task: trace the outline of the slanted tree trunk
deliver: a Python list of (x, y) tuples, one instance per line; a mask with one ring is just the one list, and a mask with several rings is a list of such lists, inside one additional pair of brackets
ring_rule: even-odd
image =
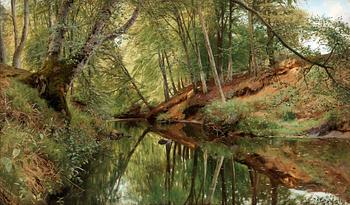
[(147, 110), (151, 110), (152, 109), (150, 105), (146, 99), (142, 94), (140, 90), (137, 85), (136, 81), (135, 80), (131, 75), (128, 70), (122, 62), (120, 63), (121, 65), (119, 66), (121, 66), (124, 73), (129, 79), (132, 85), (139, 96), (140, 98), (146, 106), (149, 109)]
[[(249, 73), (252, 74), (257, 75), (257, 68), (256, 55), (255, 48), (254, 29), (254, 21), (253, 14), (251, 11), (247, 11), (248, 13), (248, 24), (249, 42), (250, 46), (249, 53)], [(255, 0), (251, 0), (251, 7), (253, 7), (254, 3)]]
[[(24, 12), (23, 17), (24, 22), (21, 39), (17, 46), (16, 45), (15, 51), (13, 57), (13, 66), (18, 68), (20, 67), (21, 55), (25, 45), (26, 40), (28, 35), (29, 27), (29, 0), (24, 0)], [(14, 24), (15, 24), (16, 23), (14, 20)], [(14, 29), (15, 31), (18, 28)], [(14, 25), (14, 27), (15, 28), (16, 26)], [(17, 35), (16, 33), (15, 36)], [(17, 38), (16, 36), (15, 39)]]
[(4, 44), (3, 33), (3, 25), (4, 27), (3, 20), (3, 8), (1, 2), (0, 3), (0, 63), (1, 63), (5, 64), (6, 62), (6, 49)]
[(216, 166), (212, 180), (212, 182), (209, 188), (208, 198), (206, 204), (211, 204), (214, 198), (214, 195), (217, 183), (218, 177), (220, 173), (221, 167), (223, 163), (224, 159), (224, 157), (220, 157), (217, 161)]
[(163, 84), (164, 96), (166, 102), (169, 101), (170, 98), (169, 93), (169, 87), (168, 83), (166, 70), (165, 65), (164, 53), (159, 49), (158, 52), (158, 56), (159, 68), (160, 68), (163, 80)]
[(210, 42), (209, 37), (205, 23), (205, 20), (201, 10), (201, 7), (199, 6), (198, 12), (201, 24), (201, 26), (205, 39), (205, 43), (209, 58), (209, 59), (216, 85), (218, 88), (222, 102), (226, 102), (225, 96), (222, 89), (221, 84), (216, 66), (214, 57), (211, 46)]
[(232, 51), (232, 33), (233, 15), (233, 4), (230, 0), (229, 5), (229, 23), (228, 34), (228, 38), (229, 42), (228, 43), (229, 47), (228, 51), (228, 57), (227, 74), (227, 81), (232, 81), (233, 72), (233, 68)]

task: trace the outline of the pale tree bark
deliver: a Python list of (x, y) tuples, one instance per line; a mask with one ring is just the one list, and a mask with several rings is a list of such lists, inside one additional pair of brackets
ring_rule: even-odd
[(3, 20), (3, 7), (0, 1), (0, 63), (1, 63), (5, 64), (6, 62), (6, 49), (4, 44), (3, 33), (3, 25), (4, 27)]
[(233, 67), (232, 50), (232, 33), (233, 15), (233, 4), (230, 0), (229, 5), (229, 24), (228, 33), (228, 37), (229, 43), (228, 41), (229, 46), (228, 55), (227, 79), (225, 80), (230, 81), (232, 81), (233, 71)]
[(216, 66), (214, 57), (211, 46), (210, 42), (209, 37), (205, 23), (205, 20), (201, 10), (201, 7), (199, 7), (198, 12), (201, 24), (202, 29), (205, 39), (205, 43), (209, 58), (209, 59), (216, 85), (218, 88), (222, 102), (226, 102), (225, 96), (224, 94), (221, 86), (221, 82), (219, 78), (218, 73)]
[(224, 159), (224, 157), (220, 157), (217, 161), (214, 173), (212, 180), (212, 182), (209, 188), (208, 198), (206, 204), (211, 204), (213, 201), (217, 183), (219, 174), (220, 174), (221, 167), (223, 163)]
[[(253, 13), (250, 11), (248, 11), (248, 24), (249, 42), (250, 46), (249, 53), (249, 71), (251, 75), (253, 73), (256, 77), (257, 73), (257, 69), (256, 54), (255, 48), (254, 29), (254, 22)], [(250, 0), (251, 6), (252, 8), (255, 0)]]
[[(21, 59), (21, 55), (23, 51), (28, 35), (29, 27), (29, 0), (24, 0), (24, 7), (23, 20), (24, 24), (23, 26), (21, 38), (16, 47), (15, 50), (13, 57), (13, 66), (18, 68), (20, 67)], [(14, 28), (16, 27), (14, 24)], [(15, 21), (14, 23), (16, 23)], [(16, 36), (15, 38), (17, 38)], [(15, 11), (15, 8), (14, 9)]]
[(173, 75), (172, 68), (169, 58), (168, 53), (167, 55), (166, 51), (164, 51), (164, 55), (166, 60), (168, 69), (169, 71), (169, 75), (173, 90), (174, 95), (177, 94), (177, 90), (174, 79)]
[(208, 91), (208, 90), (206, 82), (206, 77), (204, 72), (201, 58), (201, 54), (200, 49), (198, 43), (197, 46), (197, 59), (199, 66), (200, 72), (200, 76), (202, 87), (202, 91), (205, 95)]
[(170, 98), (169, 93), (169, 87), (168, 83), (166, 70), (165, 65), (165, 59), (163, 51), (160, 51), (160, 48), (158, 51), (158, 58), (159, 68), (160, 68), (163, 80), (163, 85), (164, 97), (166, 102), (169, 101)]

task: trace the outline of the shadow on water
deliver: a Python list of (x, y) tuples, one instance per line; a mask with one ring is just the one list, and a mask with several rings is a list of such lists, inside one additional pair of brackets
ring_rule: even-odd
[(289, 204), (347, 204), (350, 200), (350, 145), (350, 140), (344, 139), (312, 139), (250, 138), (237, 137), (229, 144), (219, 143), (214, 137), (208, 136), (200, 127), (181, 124), (176, 124), (165, 127), (130, 126), (126, 124), (117, 124), (117, 129), (130, 136), (119, 140), (106, 142), (106, 148), (86, 170), (86, 174), (80, 188), (72, 191), (68, 196), (60, 200), (66, 204), (86, 205), (113, 204), (245, 204)]

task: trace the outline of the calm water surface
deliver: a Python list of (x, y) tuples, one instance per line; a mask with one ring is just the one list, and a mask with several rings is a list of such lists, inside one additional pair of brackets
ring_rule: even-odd
[(86, 174), (80, 187), (73, 190), (64, 198), (60, 200), (65, 204), (84, 205), (155, 204), (279, 204), (336, 204), (347, 204), (350, 200), (350, 140), (344, 139), (290, 139), (274, 138), (266, 139), (239, 137), (231, 139), (232, 143), (223, 143), (203, 131), (200, 127), (180, 124), (163, 127), (132, 126), (125, 124), (118, 124), (117, 129), (129, 136), (115, 141), (108, 142), (104, 151), (86, 169)]

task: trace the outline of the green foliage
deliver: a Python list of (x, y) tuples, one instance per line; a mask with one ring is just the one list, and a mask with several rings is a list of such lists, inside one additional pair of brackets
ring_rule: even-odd
[(231, 124), (229, 123), (235, 122), (241, 118), (245, 117), (248, 113), (252, 111), (252, 106), (246, 103), (241, 103), (235, 100), (231, 100), (224, 103), (220, 101), (216, 101), (208, 105), (204, 108), (204, 112), (205, 118), (211, 122), (218, 124)]
[(244, 133), (251, 134), (257, 136), (272, 136), (278, 133), (275, 130), (281, 127), (276, 123), (271, 121), (264, 117), (250, 116), (249, 116), (238, 122), (237, 129), (244, 132)]

